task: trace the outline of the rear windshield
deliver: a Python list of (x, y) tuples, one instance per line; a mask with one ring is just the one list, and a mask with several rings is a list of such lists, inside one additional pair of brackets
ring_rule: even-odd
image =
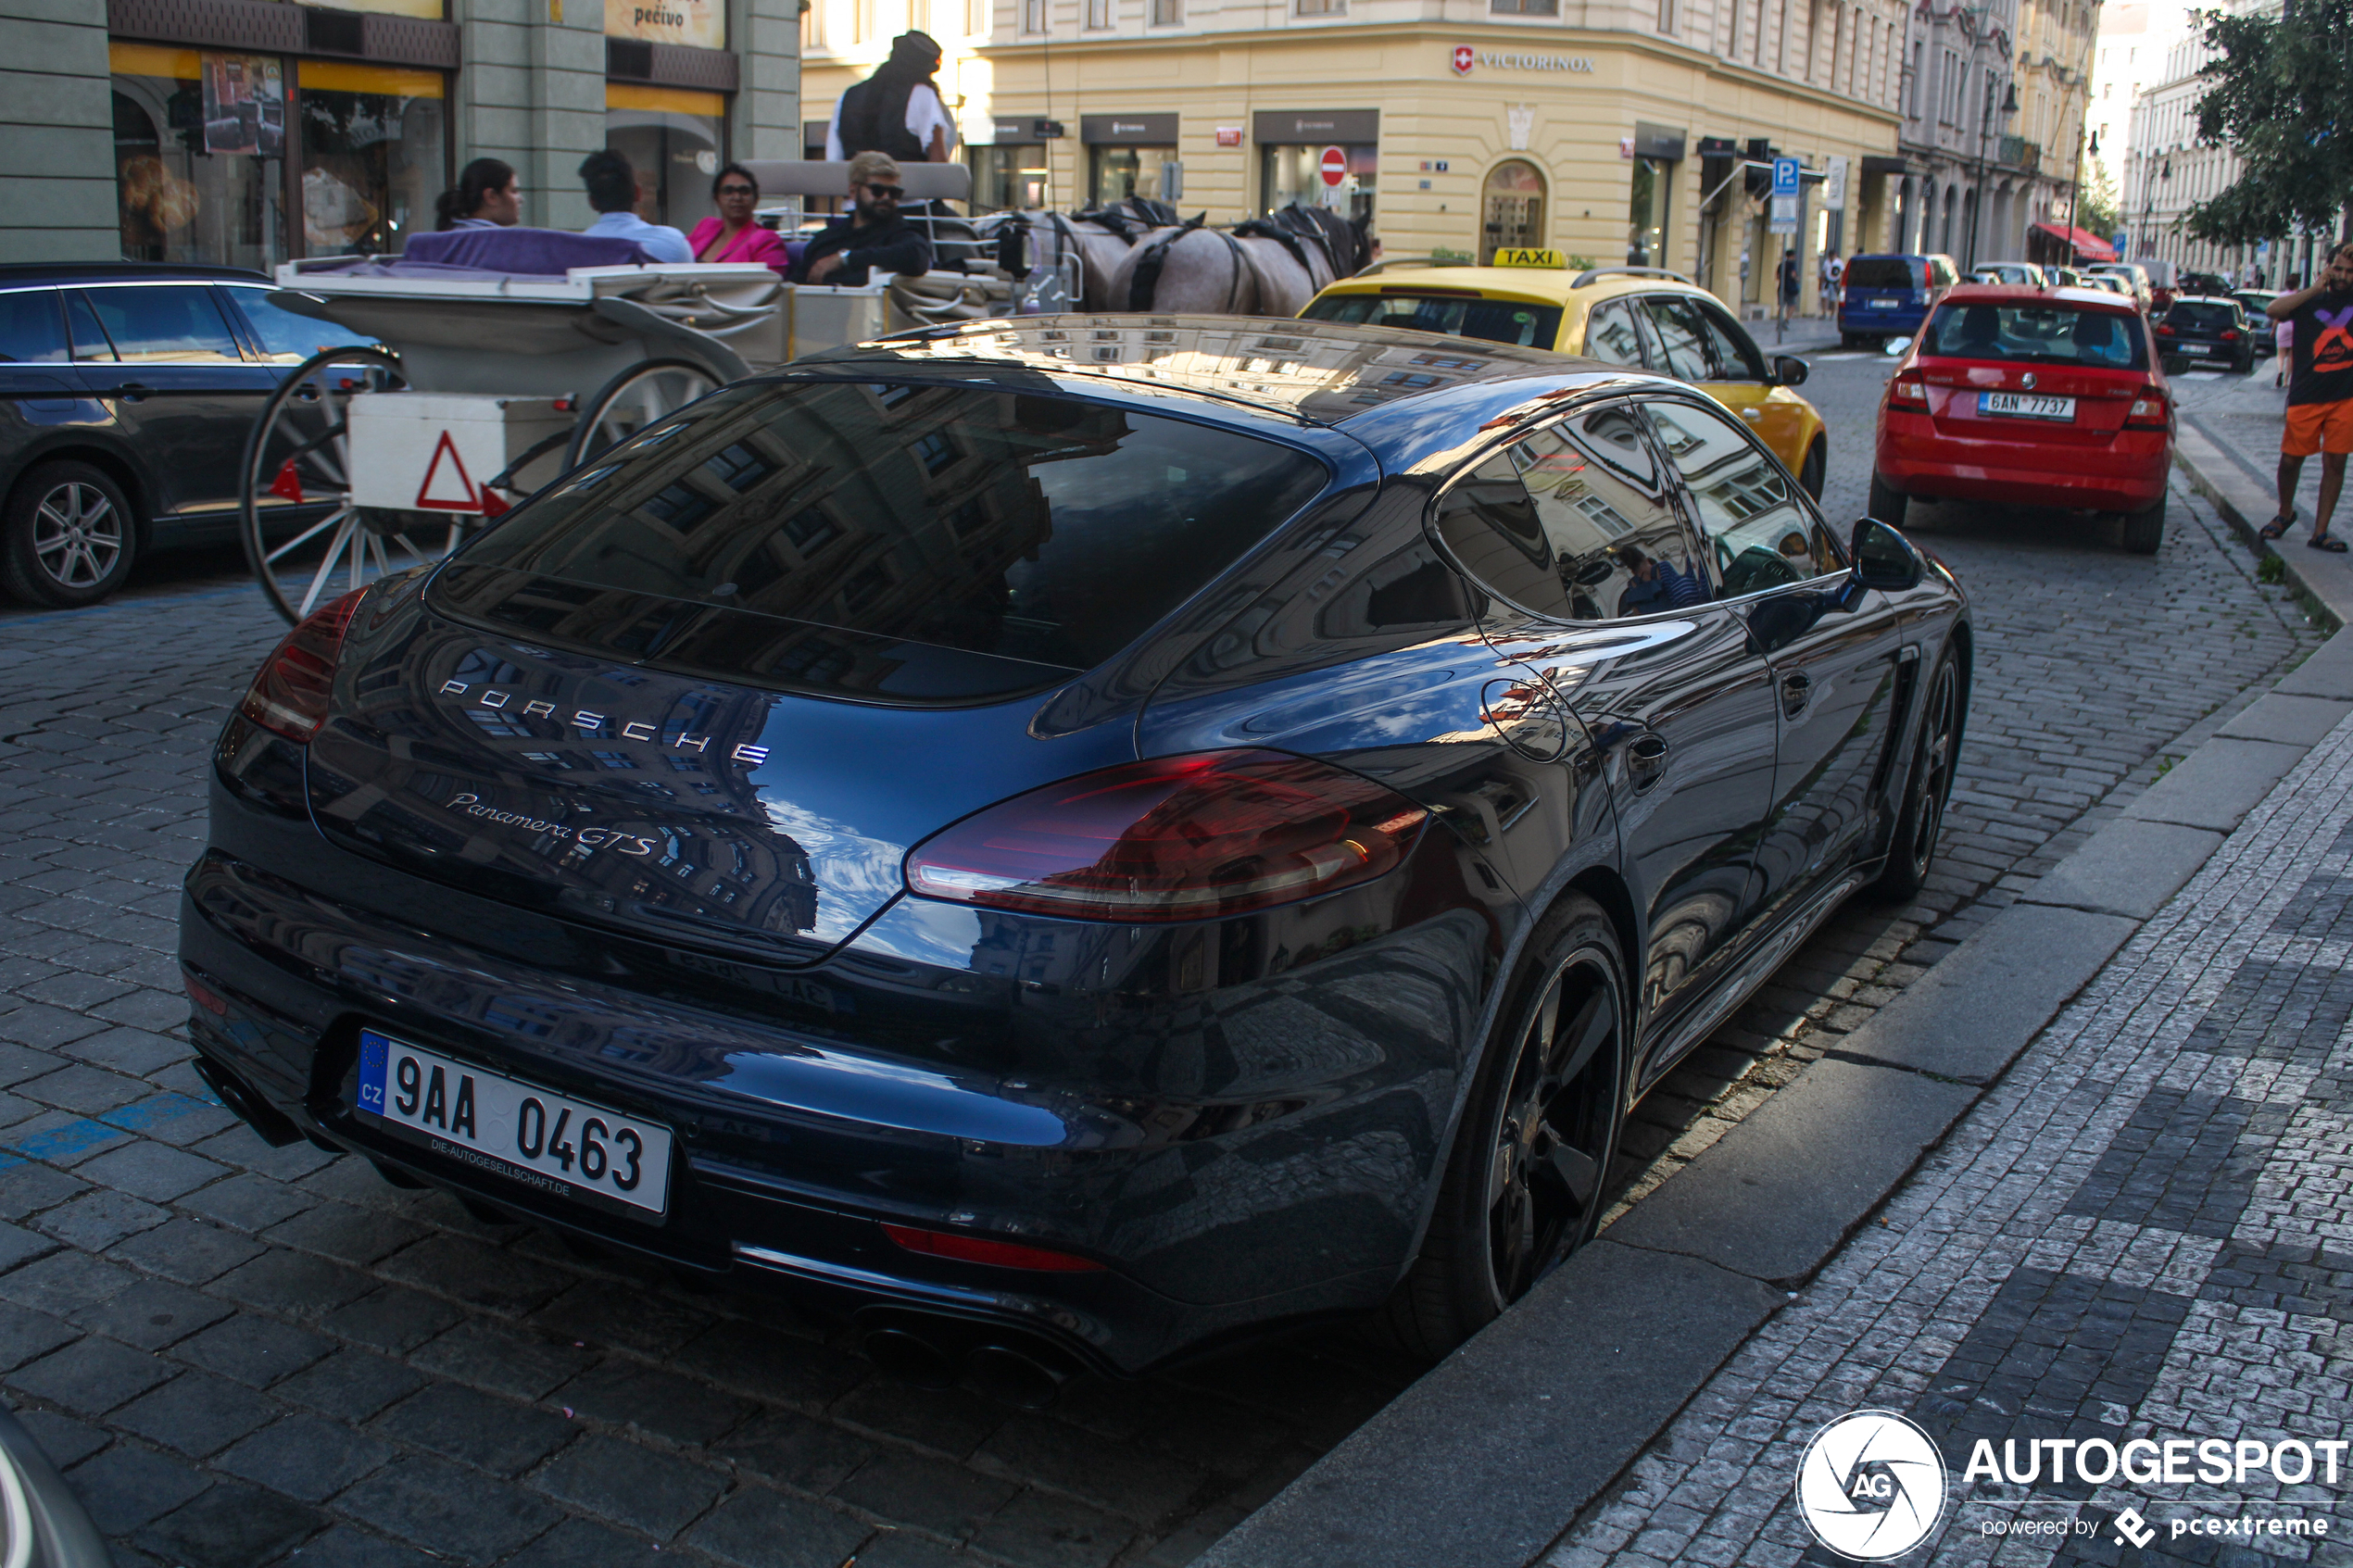
[(1384, 293), (1380, 295), (1351, 294), (1315, 299), (1302, 314), (1307, 319), (1393, 327), (1525, 346), (1552, 348), (1557, 341), (1562, 310), (1554, 307), (1468, 297)]
[(1920, 263), (1902, 257), (1857, 257), (1847, 264), (1842, 276), (1847, 287), (1908, 289), (1919, 286)]
[(2165, 320), (2171, 326), (2210, 332), (2237, 328), (2240, 324), (2240, 313), (2235, 306), (2218, 303), (2180, 301), (2169, 308)]
[(2111, 369), (2146, 369), (2145, 341), (2136, 318), (2121, 312), (2081, 309), (2062, 305), (1943, 304), (1928, 323), (1923, 355), (1982, 360), (2072, 364)]
[(638, 436), (491, 530), (460, 555), (438, 601), (550, 641), (733, 679), (909, 700), (975, 700), (1043, 686), (1103, 661), (1232, 563), (1324, 487), (1326, 467), (1302, 452), (1245, 434), (1065, 397), (959, 385), (764, 382), (720, 391)]

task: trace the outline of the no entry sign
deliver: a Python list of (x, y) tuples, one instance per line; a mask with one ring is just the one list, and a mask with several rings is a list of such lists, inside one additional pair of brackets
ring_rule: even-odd
[(1325, 147), (1320, 157), (1319, 167), (1322, 181), (1325, 185), (1336, 188), (1342, 184), (1348, 174), (1348, 159), (1344, 149), (1337, 144)]

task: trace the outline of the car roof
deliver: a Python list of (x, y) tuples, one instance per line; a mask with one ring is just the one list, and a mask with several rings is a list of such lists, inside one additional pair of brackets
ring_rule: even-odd
[(2127, 309), (2117, 294), (2105, 289), (2059, 286), (2039, 288), (2026, 284), (1991, 284), (1964, 282), (1948, 289), (1943, 297), (1945, 304), (1993, 304), (2057, 303), (2091, 306), (2122, 314)]
[(1708, 292), (1680, 276), (1655, 270), (1636, 272), (1609, 268), (1579, 269), (1541, 267), (1437, 267), (1393, 268), (1336, 281), (1315, 295), (1466, 292), (1485, 296), (1516, 295), (1566, 305), (1593, 303), (1631, 292), (1674, 291), (1705, 295)]
[(956, 362), (1103, 382), (1108, 389), (1162, 398), (1173, 395), (1233, 405), (1309, 425), (1338, 427), (1378, 410), (1469, 394), (1479, 407), (1633, 381), (1680, 392), (1682, 383), (1554, 352), (1392, 328), (1311, 320), (1199, 315), (1070, 314), (984, 320), (947, 325), (806, 357), (776, 372), (785, 378), (802, 369), (837, 369), (845, 364), (926, 364), (954, 370)]
[(271, 282), (268, 274), (248, 269), (196, 264), (94, 261), (82, 263), (28, 263), (0, 264), (0, 288), (102, 282), (163, 282), (170, 281)]
[(2230, 295), (2218, 295), (2202, 294), (2198, 295), (2177, 295), (2174, 305), (2206, 303), (2222, 305), (2238, 305), (2243, 303)]

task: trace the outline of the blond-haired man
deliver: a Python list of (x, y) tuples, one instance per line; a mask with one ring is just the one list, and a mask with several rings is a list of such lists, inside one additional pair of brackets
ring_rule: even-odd
[(853, 210), (835, 220), (811, 242), (790, 277), (797, 282), (854, 286), (865, 284), (875, 271), (892, 274), (919, 273), (929, 270), (933, 257), (928, 240), (900, 215), (900, 205), (904, 194), (899, 164), (884, 153), (863, 151), (850, 161), (849, 192)]

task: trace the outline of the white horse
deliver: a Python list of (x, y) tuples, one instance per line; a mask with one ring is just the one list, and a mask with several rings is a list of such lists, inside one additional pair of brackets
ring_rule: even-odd
[(1322, 209), (1294, 206), (1227, 230), (1205, 229), (1195, 223), (1154, 229), (1124, 255), (1111, 274), (1104, 308), (1112, 310), (1294, 317), (1321, 288), (1359, 270), (1368, 253), (1363, 228)]

